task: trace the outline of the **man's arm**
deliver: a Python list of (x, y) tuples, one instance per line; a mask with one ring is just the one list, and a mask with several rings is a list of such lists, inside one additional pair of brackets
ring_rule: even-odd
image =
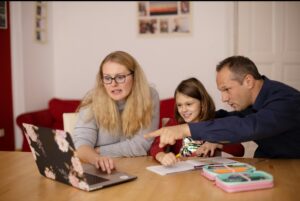
[(160, 129), (150, 133), (144, 135), (145, 138), (153, 138), (159, 136), (160, 136), (160, 142), (159, 147), (161, 147), (161, 148), (168, 144), (172, 145), (176, 143), (176, 140), (183, 139), (183, 138), (191, 135), (189, 127), (187, 124), (181, 124), (179, 125), (167, 127), (164, 127)]
[(282, 134), (283, 133), (289, 132), (289, 130), (294, 129), (298, 125), (294, 123), (300, 120), (295, 113), (295, 111), (300, 110), (295, 108), (293, 101), (283, 100), (285, 99), (277, 100), (279, 99), (269, 102), (264, 108), (260, 108), (259, 111), (252, 111), (251, 115), (248, 110), (244, 115), (234, 116), (230, 116), (209, 121), (202, 122), (196, 123), (190, 123), (189, 126), (191, 133), (192, 138), (196, 140), (203, 140), (211, 142), (220, 143), (234, 143), (261, 139)]

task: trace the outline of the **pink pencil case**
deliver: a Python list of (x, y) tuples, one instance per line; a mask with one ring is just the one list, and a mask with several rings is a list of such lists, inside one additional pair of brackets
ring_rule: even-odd
[(234, 192), (247, 191), (260, 189), (271, 188), (274, 186), (273, 180), (273, 176), (263, 171), (254, 171), (252, 172), (237, 173), (233, 173), (217, 175), (216, 178), (215, 183), (216, 181), (216, 186), (222, 189), (227, 192)]

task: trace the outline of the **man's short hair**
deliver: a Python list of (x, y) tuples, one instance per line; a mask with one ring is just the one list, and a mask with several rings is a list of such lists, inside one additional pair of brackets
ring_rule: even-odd
[(227, 67), (234, 75), (235, 76), (234, 79), (241, 83), (243, 82), (244, 77), (248, 74), (252, 75), (254, 78), (254, 79), (258, 80), (262, 79), (262, 77), (258, 71), (257, 67), (256, 66), (253, 61), (252, 62), (249, 58), (242, 56), (232, 56), (230, 57), (229, 57), (220, 62), (216, 67), (216, 71), (218, 72), (222, 70), (223, 68)]

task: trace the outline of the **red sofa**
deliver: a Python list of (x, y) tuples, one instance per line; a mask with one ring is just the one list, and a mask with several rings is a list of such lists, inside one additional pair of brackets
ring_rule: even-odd
[[(22, 123), (26, 123), (52, 128), (59, 129), (63, 129), (63, 113), (75, 112), (75, 111), (80, 103), (80, 100), (61, 99), (53, 98), (49, 101), (47, 109), (29, 112), (19, 115), (16, 119), (17, 124), (23, 133)], [(173, 98), (161, 100), (160, 105), (161, 110), (160, 111), (160, 128), (161, 126), (161, 119), (164, 117), (173, 118), (173, 111), (175, 102)], [(23, 140), (22, 151), (30, 152), (29, 146), (26, 140)], [(23, 134), (24, 137), (24, 132)]]
[[(23, 132), (22, 125), (22, 123), (26, 123), (33, 124), (38, 126), (42, 126), (52, 128), (59, 129), (63, 129), (63, 116), (62, 118), (63, 113), (74, 112), (77, 108), (80, 103), (80, 100), (74, 100), (53, 98), (49, 101), (47, 109), (29, 112), (22, 114), (19, 115), (16, 119), (17, 124), (22, 131)], [(30, 149), (27, 140), (23, 139), (22, 150), (22, 151), (26, 151), (30, 152)]]
[[(19, 115), (16, 119), (17, 124), (22, 131), (24, 137), (24, 132), (22, 128), (22, 123), (26, 123), (57, 129), (63, 129), (63, 113), (75, 112), (77, 108), (80, 103), (80, 100), (61, 99), (53, 98), (49, 101), (47, 109), (37, 111), (29, 112)], [(162, 99), (160, 102), (160, 118), (159, 129), (162, 125), (162, 119), (167, 118), (174, 119), (174, 109), (175, 101), (172, 97), (167, 99)], [(235, 156), (244, 156), (244, 147), (240, 144), (231, 146), (224, 151), (231, 154)], [(31, 152), (27, 141), (23, 137), (22, 151)]]
[(174, 98), (170, 98), (168, 99), (164, 99), (160, 101), (160, 115), (159, 128), (163, 127), (162, 126), (162, 120), (163, 118), (167, 118), (174, 119), (174, 112), (175, 100)]

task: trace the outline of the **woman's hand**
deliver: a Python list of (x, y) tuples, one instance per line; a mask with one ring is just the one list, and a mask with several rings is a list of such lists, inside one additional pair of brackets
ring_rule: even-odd
[(93, 148), (87, 145), (81, 145), (77, 150), (78, 157), (84, 162), (89, 163), (93, 165), (97, 168), (107, 172), (109, 175), (114, 168), (115, 170), (115, 166), (113, 160), (109, 157), (100, 155), (100, 149), (99, 147)]
[(111, 173), (114, 168), (115, 170), (115, 166), (113, 160), (109, 157), (105, 156), (101, 156), (100, 155), (96, 156), (93, 162), (93, 163), (96, 167), (97, 168), (103, 170), (101, 171), (105, 171), (109, 174)]

